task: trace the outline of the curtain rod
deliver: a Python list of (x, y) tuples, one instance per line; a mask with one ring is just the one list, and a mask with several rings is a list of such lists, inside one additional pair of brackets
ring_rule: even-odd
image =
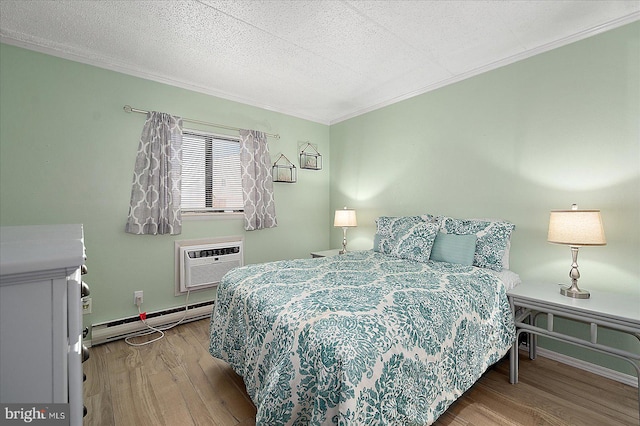
[[(203, 125), (231, 130), (238, 131), (242, 130), (240, 128), (222, 125), (203, 121), (185, 118), (182, 118), (183, 121), (186, 122)], [(125, 105), (123, 108), (125, 112), (130, 113), (132, 112), (144, 114), (148, 114), (149, 111), (133, 108), (129, 105)], [(280, 139), (280, 134), (271, 134), (265, 132), (265, 135), (276, 139)]]

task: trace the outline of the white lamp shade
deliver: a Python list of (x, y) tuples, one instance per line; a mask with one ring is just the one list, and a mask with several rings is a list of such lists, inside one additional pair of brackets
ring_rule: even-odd
[(606, 245), (606, 241), (603, 226), (601, 215), (599, 210), (556, 210), (550, 212), (548, 235), (548, 241), (552, 243), (561, 244), (578, 247), (583, 246), (591, 246)]
[(356, 227), (357, 225), (356, 213), (355, 210), (346, 208), (344, 209), (335, 211), (334, 222), (334, 227)]

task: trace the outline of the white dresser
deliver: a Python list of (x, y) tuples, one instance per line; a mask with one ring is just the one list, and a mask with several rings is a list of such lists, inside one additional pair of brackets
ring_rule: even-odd
[(69, 403), (69, 425), (82, 425), (83, 413), (82, 381), (82, 363), (88, 353), (83, 354), (81, 301), (82, 288), (81, 271), (84, 265), (85, 255), (82, 225), (0, 226), (0, 403), (38, 404), (51, 403)]

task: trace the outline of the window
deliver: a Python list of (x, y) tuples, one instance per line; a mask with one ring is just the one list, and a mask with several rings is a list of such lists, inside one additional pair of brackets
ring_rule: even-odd
[(243, 202), (241, 180), (239, 150), (239, 138), (220, 136), (193, 130), (184, 130), (182, 153), (183, 157), (182, 170), (182, 183), (181, 208), (182, 212), (238, 212), (243, 211)]

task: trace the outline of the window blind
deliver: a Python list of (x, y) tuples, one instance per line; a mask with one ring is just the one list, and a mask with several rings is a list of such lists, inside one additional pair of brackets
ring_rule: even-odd
[(182, 162), (182, 183), (181, 208), (183, 212), (232, 212), (243, 211), (243, 203), (240, 168), (239, 147), (239, 140), (231, 137), (225, 137), (186, 129), (183, 133)]

